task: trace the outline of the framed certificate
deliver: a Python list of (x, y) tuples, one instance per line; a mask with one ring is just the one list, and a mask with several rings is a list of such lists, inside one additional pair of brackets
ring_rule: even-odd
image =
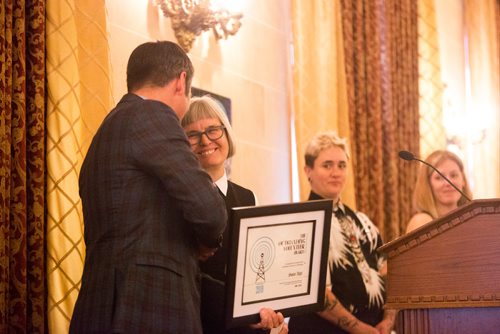
[(332, 199), (306, 202), (253, 207), (233, 208), (231, 214), (230, 236), (229, 245), (229, 260), (227, 270), (226, 295), (226, 327), (236, 327), (260, 322), (259, 312), (262, 307), (267, 307), (283, 313), (285, 317), (305, 313), (320, 311), (324, 303), (326, 274), (332, 209)]

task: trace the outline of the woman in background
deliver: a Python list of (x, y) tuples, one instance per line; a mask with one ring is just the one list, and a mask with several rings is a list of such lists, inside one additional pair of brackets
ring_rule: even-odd
[[(202, 166), (216, 184), (225, 200), (227, 210), (229, 215), (231, 208), (243, 206), (252, 206), (256, 204), (256, 198), (252, 191), (228, 180), (225, 167), (227, 159), (234, 155), (235, 149), (231, 125), (220, 103), (208, 96), (192, 98), (188, 110), (181, 120), (181, 124), (185, 131), (193, 151), (199, 160)], [(225, 320), (224, 307), (226, 270), (228, 259), (228, 247), (230, 223), (229, 221), (223, 236), (223, 246), (212, 256), (200, 263), (202, 272), (201, 305), (201, 313), (203, 334), (223, 334), (264, 333), (262, 329), (276, 328), (283, 324), (280, 334), (289, 333), (282, 314), (264, 307), (260, 312), (261, 322), (252, 326), (229, 330), (225, 330)]]
[(334, 207), (331, 224), (325, 305), (324, 310), (317, 313), (291, 317), (289, 324), (290, 334), (338, 333), (389, 334), (394, 324), (395, 310), (384, 310), (385, 298), (385, 290), (383, 278), (386, 272), (386, 259), (378, 254), (377, 248), (383, 244), (378, 229), (364, 213), (354, 211), (342, 202), (340, 197), (346, 183), (349, 159), (346, 140), (338, 137), (334, 131), (318, 133), (309, 143), (306, 149), (304, 169), (311, 187), (309, 200), (332, 199)]
[[(439, 217), (443, 216), (449, 212), (466, 203), (469, 200), (463, 196), (435, 171), (431, 168), (425, 165), (421, 165), (414, 190), (413, 199), (414, 214), (411, 218), (407, 226), (406, 232), (411, 231)], [(434, 166), (453, 183), (456, 187), (460, 189), (470, 198), (472, 198), (472, 194), (465, 175), (463, 163), (458, 156), (449, 151), (441, 150), (437, 150), (430, 154), (425, 161)]]

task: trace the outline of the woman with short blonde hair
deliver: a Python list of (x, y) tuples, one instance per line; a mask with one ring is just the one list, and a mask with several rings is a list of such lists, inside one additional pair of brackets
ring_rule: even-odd
[(289, 325), (291, 334), (327, 333), (334, 334), (353, 332), (371, 334), (389, 334), (394, 324), (395, 310), (384, 310), (385, 300), (384, 277), (386, 273), (386, 258), (376, 251), (382, 244), (382, 239), (376, 226), (364, 213), (353, 210), (342, 202), (341, 195), (347, 180), (349, 157), (346, 139), (340, 137), (333, 131), (324, 131), (314, 136), (306, 146), (304, 170), (307, 176), (311, 189), (309, 200), (331, 199), (333, 203), (333, 212), (331, 224), (325, 297), (325, 308), (320, 312), (295, 316), (290, 319)]

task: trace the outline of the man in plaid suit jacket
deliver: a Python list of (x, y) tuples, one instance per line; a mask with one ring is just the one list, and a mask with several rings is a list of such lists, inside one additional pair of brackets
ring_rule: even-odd
[(213, 253), (220, 244), (227, 217), (224, 203), (211, 179), (201, 168), (178, 122), (188, 107), (193, 69), (191, 61), (178, 45), (163, 41), (142, 44), (133, 51), (127, 67), (128, 92), (107, 116), (94, 137), (81, 169), (79, 181), (84, 217), (84, 235), (86, 247), (86, 256), (81, 288), (70, 325), (70, 333), (201, 333), (199, 309), (199, 276), (198, 259)]

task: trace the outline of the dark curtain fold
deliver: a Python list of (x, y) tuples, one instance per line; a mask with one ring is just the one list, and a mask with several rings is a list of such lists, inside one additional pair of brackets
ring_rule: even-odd
[(411, 214), (411, 198), (417, 171), (417, 166), (401, 160), (397, 155), (400, 150), (419, 152), (418, 78), (417, 21), (417, 1), (410, 0), (342, 0), (342, 14), (344, 41), (352, 154), (357, 208), (367, 214), (378, 226), (386, 242), (395, 238), (402, 234)]
[(45, 2), (41, 0), (24, 1), (20, 0), (3, 0), (0, 9), (0, 18), (2, 29), (0, 40), (1, 71), (0, 78), (1, 109), (0, 128), (0, 204), (1, 208), (0, 223), (0, 333), (46, 333), (45, 261), (44, 256), (45, 243), (44, 230), (45, 223), (44, 212), (44, 187), (45, 168), (44, 155), (45, 69), (44, 65), (45, 53)]

